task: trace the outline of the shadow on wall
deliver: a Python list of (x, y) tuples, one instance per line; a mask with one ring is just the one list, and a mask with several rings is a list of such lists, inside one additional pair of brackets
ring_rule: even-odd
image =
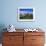
[(2, 32), (6, 32), (6, 28), (5, 30), (3, 29), (7, 27), (3, 24), (0, 24), (0, 43), (2, 43), (2, 36), (3, 36)]

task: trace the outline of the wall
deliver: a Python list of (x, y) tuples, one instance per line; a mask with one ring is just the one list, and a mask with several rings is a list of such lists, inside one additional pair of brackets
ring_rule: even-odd
[[(12, 24), (17, 28), (28, 28), (31, 27), (29, 28), (34, 27), (32, 28), (36, 27), (40, 27), (39, 26), (46, 28), (46, 7), (45, 3), (46, 5), (46, 0), (0, 0), (1, 4), (1, 9), (0, 22), (0, 26), (2, 24), (6, 26), (10, 24)], [(20, 7), (34, 7), (35, 9), (35, 16), (36, 18), (34, 22), (18, 22), (17, 19), (17, 8)]]

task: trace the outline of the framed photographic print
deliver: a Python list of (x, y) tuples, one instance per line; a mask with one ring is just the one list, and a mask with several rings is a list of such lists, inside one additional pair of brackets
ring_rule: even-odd
[(19, 8), (18, 9), (18, 21), (34, 21), (35, 19), (35, 8), (27, 7), (21, 7)]

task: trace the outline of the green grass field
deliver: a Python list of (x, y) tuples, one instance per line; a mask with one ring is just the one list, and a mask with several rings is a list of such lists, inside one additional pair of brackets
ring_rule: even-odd
[(20, 14), (20, 19), (33, 19), (33, 14), (23, 14), (25, 15)]

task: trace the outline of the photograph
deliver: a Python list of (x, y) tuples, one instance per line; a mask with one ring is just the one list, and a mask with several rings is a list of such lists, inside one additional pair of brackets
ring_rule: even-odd
[(21, 21), (33, 21), (35, 19), (35, 15), (34, 8), (30, 8), (32, 7), (28, 8), (19, 8), (18, 11), (18, 20)]

